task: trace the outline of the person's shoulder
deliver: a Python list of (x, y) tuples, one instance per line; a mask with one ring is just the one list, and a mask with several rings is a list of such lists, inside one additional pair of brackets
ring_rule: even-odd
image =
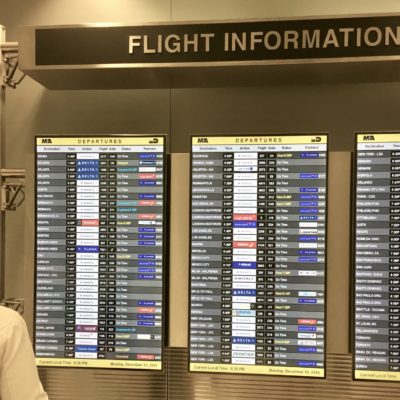
[(0, 331), (6, 328), (13, 327), (11, 326), (19, 325), (23, 323), (23, 320), (21, 316), (15, 311), (5, 307), (1, 306), (0, 307)]

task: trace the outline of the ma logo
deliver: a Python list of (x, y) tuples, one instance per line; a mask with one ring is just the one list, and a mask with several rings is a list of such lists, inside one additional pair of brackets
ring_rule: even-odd
[(312, 143), (317, 143), (321, 142), (321, 137), (316, 137), (310, 141), (314, 142)]
[(42, 140), (42, 144), (52, 144), (52, 140), (49, 138), (43, 138)]
[(198, 143), (208, 143), (208, 139), (206, 138), (198, 138)]
[(373, 141), (375, 140), (374, 135), (364, 135), (363, 140), (366, 141)]
[(156, 138), (153, 139), (148, 142), (151, 144), (157, 144), (158, 143), (158, 139)]

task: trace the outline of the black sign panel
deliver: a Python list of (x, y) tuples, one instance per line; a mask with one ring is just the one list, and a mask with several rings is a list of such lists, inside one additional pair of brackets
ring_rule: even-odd
[(41, 366), (140, 369), (162, 370), (163, 328), (164, 226), (165, 138), (141, 136), (108, 136), (104, 137), (37, 137), (36, 142), (36, 241), (35, 348), (37, 364)]
[(354, 317), (354, 375), (356, 379), (365, 380), (400, 381), (400, 137), (400, 133), (378, 134), (373, 133), (357, 135), (355, 228)]
[(327, 143), (327, 135), (259, 136), (209, 136), (192, 138), (191, 169), (191, 235), (189, 371), (227, 373), (280, 375), (323, 378), (325, 374), (325, 289), (326, 233)]
[(243, 62), (339, 58), (394, 56), (400, 56), (400, 16), (385, 16), (378, 17), (338, 18), (299, 20), (222, 23), (174, 24), (115, 27), (87, 27), (41, 28), (36, 29), (36, 65), (82, 65), (126, 63), (185, 63), (222, 62), (239, 61)]

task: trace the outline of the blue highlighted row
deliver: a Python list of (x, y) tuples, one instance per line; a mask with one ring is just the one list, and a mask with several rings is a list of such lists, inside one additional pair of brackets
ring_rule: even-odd
[(80, 166), (82, 167), (78, 167), (77, 170), (78, 173), (99, 173), (99, 168), (95, 167), (86, 167)]
[(300, 208), (299, 211), (300, 214), (314, 214), (318, 213), (318, 209), (312, 208)]
[(313, 361), (298, 361), (297, 364), (300, 367), (317, 367), (317, 362)]
[(317, 352), (317, 348), (315, 347), (298, 347), (297, 351), (301, 353), (315, 353)]
[(316, 215), (300, 215), (299, 218), (299, 220), (308, 221), (313, 220), (317, 220), (320, 218)]
[(138, 237), (140, 239), (155, 239), (156, 237), (156, 235), (152, 234), (139, 234)]
[(300, 158), (319, 158), (320, 156), (320, 154), (316, 152), (303, 152), (301, 153), (300, 154)]
[(139, 232), (149, 233), (154, 232), (156, 232), (156, 228), (139, 228)]
[(151, 274), (139, 274), (138, 277), (138, 279), (145, 280), (154, 280), (156, 278), (155, 275)]
[(139, 194), (139, 199), (154, 199), (156, 198), (156, 194), (146, 193), (141, 193), (143, 194)]
[(145, 273), (155, 273), (156, 271), (156, 269), (154, 268), (138, 268), (138, 272)]
[(138, 265), (144, 267), (149, 267), (156, 266), (156, 262), (152, 261), (138, 261)]
[(97, 160), (77, 160), (76, 166), (77, 164), (78, 168), (80, 166), (99, 166), (99, 161)]
[(232, 262), (232, 268), (245, 269), (256, 269), (257, 264), (254, 262)]
[(234, 289), (232, 293), (232, 295), (239, 296), (256, 296), (256, 290), (248, 289)]
[(315, 179), (319, 178), (319, 174), (307, 173), (300, 173), (300, 178), (303, 179)]
[(317, 303), (317, 299), (311, 298), (300, 298), (299, 300), (298, 298), (298, 303), (301, 304), (315, 304)]
[(156, 185), (156, 181), (154, 180), (139, 180), (139, 185), (142, 186), (154, 186)]
[(311, 242), (318, 241), (318, 237), (316, 236), (299, 236), (299, 241), (306, 242)]
[(300, 257), (298, 258), (299, 262), (307, 263), (312, 262), (316, 262), (318, 261), (317, 257)]
[(155, 246), (156, 242), (154, 241), (140, 241), (137, 243), (141, 246)]
[(141, 300), (139, 300), (138, 303), (139, 306), (153, 306), (155, 305), (155, 301)]
[(155, 322), (149, 321), (138, 321), (138, 326), (155, 326)]
[(255, 344), (256, 342), (256, 338), (248, 337), (232, 337), (232, 343), (239, 344)]
[(307, 200), (311, 200), (318, 199), (318, 195), (306, 194), (301, 194), (300, 197), (300, 199)]
[(152, 166), (156, 165), (156, 162), (154, 161), (146, 161), (142, 160), (144, 161), (139, 161), (139, 165), (146, 166)]
[(78, 174), (77, 177), (78, 180), (99, 180), (99, 174)]
[(309, 206), (318, 206), (318, 202), (300, 202), (300, 206), (308, 207)]
[(138, 319), (147, 320), (153, 320), (155, 319), (155, 315), (151, 314), (138, 314)]
[(317, 327), (313, 326), (298, 326), (298, 331), (301, 332), (313, 332), (317, 331)]
[(317, 255), (318, 253), (318, 251), (316, 250), (299, 250), (298, 254), (299, 253), (301, 255)]
[(141, 259), (155, 259), (155, 254), (138, 254), (138, 258)]
[(81, 253), (98, 253), (99, 251), (99, 247), (97, 246), (77, 246), (76, 248), (76, 252)]
[(233, 227), (240, 228), (256, 228), (257, 226), (257, 222), (253, 221), (234, 221), (233, 223)]
[(301, 187), (300, 190), (301, 193), (315, 193), (319, 191), (319, 188), (311, 187)]
[(155, 159), (157, 158), (157, 154), (153, 153), (140, 153), (139, 156), (140, 159)]
[(81, 345), (77, 345), (76, 347), (75, 345), (75, 351), (78, 352), (89, 352), (87, 353), (93, 352), (97, 352), (97, 346), (91, 346), (87, 345), (85, 346)]

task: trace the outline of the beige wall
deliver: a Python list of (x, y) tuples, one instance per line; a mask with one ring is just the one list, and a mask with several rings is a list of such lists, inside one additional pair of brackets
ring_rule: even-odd
[[(49, 91), (27, 77), (18, 89), (7, 91), (6, 124), (7, 131), (6, 166), (10, 168), (32, 167), (27, 161), (33, 152), (33, 135), (38, 134), (168, 133), (172, 152), (185, 153), (189, 151), (189, 134), (194, 132), (215, 133), (283, 132), (300, 131), (331, 131), (332, 150), (349, 152), (352, 148), (354, 130), (400, 130), (400, 115), (398, 111), (400, 96), (400, 84), (391, 82), (383, 83), (341, 83), (338, 76), (339, 84), (318, 84), (314, 82), (289, 84), (282, 77), (276, 84), (263, 87), (139, 90), (83, 91)], [(396, 0), (332, 1), (312, 0), (205, 0), (199, 1), (175, 0), (27, 0), (0, 0), (0, 23), (7, 27), (7, 40), (16, 42), (19, 25), (72, 24), (90, 22), (113, 22), (130, 23), (177, 20), (200, 20), (234, 18), (281, 18), (297, 16), (400, 12), (400, 2)], [(24, 214), (32, 211), (23, 207), (16, 212), (7, 214), (7, 253), (6, 296), (24, 296), (24, 248), (32, 247), (33, 236), (23, 233), (26, 222), (33, 216)], [(28, 259), (27, 268), (33, 268), (33, 260)], [(324, 75), (324, 65), (319, 72)]]
[[(301, 393), (309, 393), (316, 398), (385, 398), (397, 392), (386, 384), (387, 393), (372, 391), (365, 385), (356, 393), (351, 380), (348, 328), (349, 316), (349, 251), (350, 154), (353, 144), (353, 130), (400, 130), (400, 82), (371, 83), (350, 83), (339, 74), (332, 80), (315, 80), (302, 81), (294, 72), (289, 82), (283, 74), (272, 84), (256, 87), (87, 91), (49, 91), (27, 77), (18, 89), (7, 91), (6, 124), (6, 167), (11, 168), (28, 168), (27, 202), (16, 213), (7, 213), (6, 296), (25, 296), (27, 301), (26, 317), (30, 326), (32, 321), (34, 216), (33, 211), (33, 136), (39, 134), (167, 133), (173, 154), (172, 158), (171, 251), (171, 284), (170, 345), (184, 348), (187, 338), (187, 323), (188, 221), (188, 171), (189, 133), (244, 133), (330, 131), (331, 149), (329, 183), (328, 310), (328, 380), (314, 387), (308, 382), (280, 380), (260, 378), (265, 387), (255, 386), (256, 376), (244, 381), (231, 377), (224, 383), (211, 384), (210, 376), (186, 374), (186, 358), (172, 354), (168, 357), (171, 377), (169, 387), (174, 399), (211, 399), (232, 398), (241, 390), (254, 391), (254, 398), (277, 398), (271, 388), (292, 389), (291, 393), (280, 394), (279, 398), (303, 398)], [(256, 18), (280, 18), (322, 15), (400, 12), (399, 0), (200, 0), (0, 0), (0, 23), (7, 27), (7, 40), (16, 42), (19, 25), (74, 24), (92, 22), (132, 23), (169, 21)], [(165, 374), (145, 385), (158, 393), (152, 394), (141, 393), (147, 374), (117, 372), (110, 381), (104, 371), (55, 371), (41, 370), (43, 381), (52, 398), (63, 400), (78, 396), (115, 399), (137, 394), (142, 398), (165, 399), (166, 383)], [(328, 73), (322, 64), (317, 75), (322, 78)], [(195, 383), (203, 378), (204, 386)], [(191, 398), (184, 390), (195, 393)]]

